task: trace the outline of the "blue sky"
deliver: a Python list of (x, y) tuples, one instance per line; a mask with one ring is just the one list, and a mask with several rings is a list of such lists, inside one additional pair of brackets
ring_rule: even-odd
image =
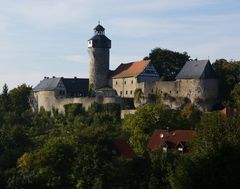
[(111, 68), (114, 69), (122, 62), (128, 62), (139, 60), (148, 55), (151, 50), (156, 47), (166, 48), (172, 50), (182, 52), (186, 51), (192, 58), (205, 59), (209, 57), (212, 62), (221, 58), (240, 60), (240, 0), (234, 0), (125, 0), (16, 0), (0, 0), (1, 5), (0, 10), (0, 85), (1, 88), (5, 82), (12, 88), (23, 83), (35, 86), (44, 76), (83, 77), (88, 77), (88, 63), (87, 40), (93, 36), (93, 28), (96, 26), (99, 19), (106, 30), (106, 35), (112, 40), (111, 59)]

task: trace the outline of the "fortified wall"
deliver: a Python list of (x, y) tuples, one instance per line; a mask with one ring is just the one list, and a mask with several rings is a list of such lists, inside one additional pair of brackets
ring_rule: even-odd
[[(157, 94), (167, 94), (172, 97), (177, 98), (188, 98), (191, 102), (196, 104), (199, 105), (199, 108), (205, 111), (209, 111), (216, 102), (216, 100), (218, 97), (218, 80), (216, 79), (207, 79), (203, 80), (195, 79), (180, 79), (182, 80), (170, 81), (146, 82), (138, 83), (136, 88), (141, 88), (144, 95)], [(177, 107), (178, 106), (174, 104), (168, 103), (173, 109)]]
[(39, 112), (39, 111), (43, 106), (46, 111), (52, 111), (53, 109), (57, 109), (60, 111), (58, 112), (64, 113), (65, 111), (64, 106), (68, 104), (78, 103), (83, 105), (82, 106), (85, 108), (86, 111), (91, 105), (91, 104), (96, 103), (94, 102), (101, 104), (114, 103), (121, 104), (121, 98), (117, 97), (106, 97), (97, 95), (96, 97), (80, 97), (68, 98), (56, 97), (54, 91), (41, 91), (33, 93), (31, 99), (32, 103), (31, 103), (33, 108), (35, 112)]

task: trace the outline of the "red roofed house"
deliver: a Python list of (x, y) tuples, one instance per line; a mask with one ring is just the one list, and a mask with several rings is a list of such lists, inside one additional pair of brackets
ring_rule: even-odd
[(153, 65), (150, 60), (141, 60), (143, 61), (139, 61), (123, 64), (123, 63), (119, 65), (117, 69), (112, 73), (112, 88), (116, 90), (118, 95), (122, 97), (131, 98), (135, 97), (134, 96), (134, 92), (137, 88), (141, 88), (144, 93), (144, 89), (142, 84), (145, 82), (150, 82), (148, 83), (159, 81), (159, 76)]
[(136, 157), (136, 155), (132, 148), (128, 145), (124, 139), (115, 139), (113, 142), (116, 148), (116, 149), (121, 156), (127, 159), (132, 159)]
[(155, 130), (149, 141), (147, 148), (147, 150), (154, 150), (161, 149), (166, 152), (169, 151), (177, 151), (181, 153), (185, 153), (188, 152), (187, 146), (188, 142), (192, 139), (194, 134), (195, 134), (195, 131), (191, 130), (175, 130), (171, 131), (167, 130), (158, 129), (156, 130)]

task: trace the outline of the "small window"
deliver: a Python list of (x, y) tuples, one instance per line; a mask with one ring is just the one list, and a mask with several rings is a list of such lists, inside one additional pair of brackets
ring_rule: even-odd
[(152, 88), (151, 92), (153, 93), (154, 90)]
[(126, 81), (124, 81), (124, 84), (126, 84)]
[(120, 91), (120, 97), (122, 95), (122, 91)]
[(117, 80), (116, 82), (116, 86), (118, 84)]
[(170, 95), (172, 91), (169, 91)]
[(131, 84), (133, 84), (133, 80), (131, 80)]
[(178, 94), (178, 91), (175, 92)]
[(183, 152), (183, 147), (178, 147), (178, 151)]
[(132, 94), (132, 89), (130, 92), (131, 96)]
[(128, 91), (126, 91), (126, 96), (128, 93)]
[(167, 147), (163, 147), (163, 152), (167, 152)]

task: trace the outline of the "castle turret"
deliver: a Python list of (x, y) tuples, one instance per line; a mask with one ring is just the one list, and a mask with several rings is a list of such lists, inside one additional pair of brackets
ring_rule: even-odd
[(111, 47), (111, 40), (106, 37), (105, 35), (105, 31), (104, 27), (99, 24), (94, 28), (94, 34), (95, 34), (92, 38), (88, 40), (88, 48), (90, 59), (89, 79), (89, 83), (92, 87), (94, 90), (108, 86), (109, 65), (109, 50)]

